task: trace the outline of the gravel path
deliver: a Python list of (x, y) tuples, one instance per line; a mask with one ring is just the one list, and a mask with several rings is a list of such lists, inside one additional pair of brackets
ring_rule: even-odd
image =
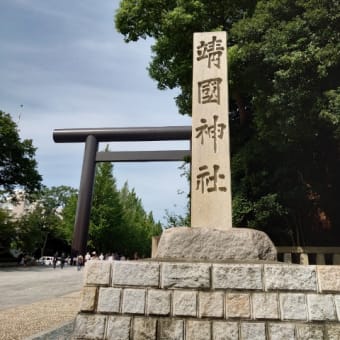
[(80, 298), (80, 292), (76, 292), (61, 297), (44, 300), (30, 304), (2, 310), (0, 312), (0, 340), (20, 340), (34, 335), (38, 333), (52, 329), (62, 325), (74, 319), (79, 310)]

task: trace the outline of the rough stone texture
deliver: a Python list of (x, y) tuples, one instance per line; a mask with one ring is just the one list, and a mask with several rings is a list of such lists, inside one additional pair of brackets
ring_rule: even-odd
[[(147, 265), (137, 267), (135, 262), (124, 262), (117, 271), (112, 271), (113, 275), (120, 271), (119, 278), (125, 272), (129, 278), (116, 280), (113, 286), (103, 286), (103, 279), (98, 280), (99, 284), (87, 283), (83, 292), (82, 313), (78, 314), (73, 339), (146, 339), (176, 339), (183, 340), (193, 339), (220, 340), (224, 339), (247, 340), (297, 340), (340, 339), (340, 295), (337, 291), (338, 283), (338, 274), (332, 271), (333, 267), (278, 264), (213, 263), (163, 262), (147, 262)], [(148, 279), (150, 273), (143, 273), (141, 268), (152, 273), (156, 267), (158, 286), (154, 287), (154, 281), (150, 280), (146, 285), (137, 286), (133, 284), (133, 268), (137, 273), (137, 281), (143, 276)], [(93, 264), (96, 272), (96, 278), (101, 270)]]
[(241, 289), (262, 290), (263, 286), (262, 281), (262, 265), (256, 264), (214, 264), (212, 268), (212, 276), (213, 288), (218, 289)]
[(163, 263), (162, 266), (162, 281), (161, 288), (210, 288), (210, 264), (178, 263)]
[(309, 316), (310, 320), (320, 321), (333, 320), (333, 321), (337, 319), (335, 309), (335, 307), (332, 295), (307, 294), (307, 301)]
[(111, 261), (106, 261), (92, 260), (87, 262), (86, 261), (85, 271), (86, 269), (85, 282), (88, 285), (104, 285), (108, 286), (110, 283)]
[(329, 324), (331, 325), (326, 325), (326, 339), (331, 340), (339, 340), (340, 338), (340, 325), (338, 324)]
[(212, 339), (215, 340), (232, 340), (239, 339), (239, 330), (238, 323), (236, 322), (226, 322), (214, 321), (212, 327), (213, 331), (213, 335)]
[(148, 299), (147, 313), (151, 315), (153, 314), (156, 315), (169, 315), (171, 310), (171, 291), (165, 290), (167, 291), (152, 289), (148, 291)]
[(335, 295), (334, 297), (335, 305), (337, 313), (338, 319), (340, 322), (340, 295)]
[(323, 331), (323, 326), (319, 325), (297, 324), (296, 328), (297, 328), (298, 339), (301, 340), (324, 340)]
[(136, 318), (134, 319), (133, 328), (133, 339), (144, 340), (152, 340), (156, 339), (156, 327), (157, 321), (156, 319), (148, 318)]
[(224, 296), (223, 292), (200, 292), (199, 295), (199, 313), (200, 317), (209, 317), (222, 318), (224, 315)]
[(204, 340), (211, 339), (211, 326), (209, 321), (200, 321), (188, 320), (186, 323), (186, 340)]
[(75, 321), (74, 336), (75, 339), (103, 339), (105, 330), (106, 316), (102, 315), (79, 314), (78, 315)]
[(94, 311), (96, 300), (96, 294), (97, 288), (95, 287), (84, 287), (81, 294), (81, 301), (80, 310), (83, 311)]
[(112, 284), (115, 285), (145, 286), (153, 286), (157, 287), (159, 284), (159, 264), (150, 262), (136, 262), (132, 261), (130, 262), (118, 261), (114, 261), (112, 268)]
[(282, 320), (307, 320), (307, 311), (306, 298), (304, 294), (300, 293), (281, 293), (280, 298), (281, 314)]
[(268, 265), (270, 264), (264, 266), (265, 274), (265, 286), (266, 290), (298, 290), (317, 291), (316, 270), (315, 266), (290, 265), (278, 264)]
[(123, 293), (123, 298), (122, 311), (123, 313), (144, 314), (145, 310), (145, 290), (141, 289), (125, 289)]
[(332, 265), (334, 266), (317, 266), (318, 277), (320, 289), (321, 292), (340, 292), (340, 266), (336, 266)]
[(241, 339), (244, 340), (264, 340), (266, 339), (265, 328), (265, 323), (251, 323), (243, 322), (245, 323), (241, 323), (241, 329), (240, 327), (241, 335)]
[(295, 334), (295, 325), (290, 323), (285, 323), (281, 324), (275, 323), (270, 323), (268, 326), (269, 339), (272, 340), (294, 340), (296, 339)]
[(124, 316), (109, 316), (107, 322), (106, 340), (128, 340), (130, 339), (131, 319), (130, 317)]
[[(227, 58), (226, 39), (226, 32), (198, 32), (193, 34), (192, 97), (192, 128), (191, 151), (191, 226), (196, 227), (203, 227), (223, 229), (227, 230), (232, 227), (231, 194), (231, 187), (229, 137), (228, 103)], [(211, 93), (203, 89), (207, 79), (218, 79), (219, 85), (210, 86), (216, 88), (217, 105), (206, 105), (210, 100), (205, 101), (204, 97), (210, 97)], [(211, 66), (210, 61), (204, 60), (209, 54), (219, 61), (217, 67)], [(214, 167), (217, 163), (219, 172), (214, 174)], [(214, 123), (215, 127), (212, 131), (207, 127)], [(201, 170), (202, 164), (206, 164), (206, 170)], [(202, 125), (202, 121), (207, 122), (206, 127)], [(214, 46), (212, 51), (210, 53), (210, 46)], [(210, 189), (216, 192), (209, 193)], [(199, 58), (203, 56), (203, 61)]]
[(226, 314), (227, 318), (250, 318), (251, 314), (250, 299), (250, 295), (246, 293), (227, 293), (226, 298)]
[(176, 227), (163, 231), (158, 247), (156, 258), (163, 259), (185, 259), (208, 260), (216, 261), (223, 260), (276, 260), (277, 255), (275, 247), (266, 234), (260, 231), (244, 228), (233, 228), (229, 230), (221, 230), (206, 228), (198, 228)]
[(255, 293), (252, 295), (253, 309), (253, 315), (255, 319), (278, 319), (279, 317), (278, 306), (278, 297), (277, 293)]
[(166, 319), (160, 319), (159, 322), (159, 340), (168, 340), (170, 339), (175, 340), (183, 340), (184, 338), (184, 321), (182, 320)]
[(99, 312), (109, 312), (118, 313), (120, 310), (120, 303), (121, 291), (123, 291), (119, 288), (115, 288), (107, 287), (109, 288), (103, 287), (99, 289), (98, 303), (97, 310)]
[(196, 316), (197, 314), (197, 293), (194, 291), (174, 291), (173, 300), (173, 314), (176, 316)]

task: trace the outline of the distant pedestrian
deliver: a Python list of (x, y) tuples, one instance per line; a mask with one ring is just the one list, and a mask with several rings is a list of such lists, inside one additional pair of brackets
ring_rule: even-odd
[(83, 266), (83, 257), (80, 253), (80, 255), (78, 255), (77, 260), (77, 270), (80, 271), (81, 269), (82, 264)]
[(58, 252), (56, 252), (53, 257), (53, 268), (56, 269), (56, 267), (58, 259)]
[(62, 253), (61, 258), (60, 262), (61, 261), (60, 267), (61, 265), (61, 269), (63, 269), (65, 262), (65, 255), (66, 254)]
[(87, 252), (85, 256), (85, 262), (89, 261), (90, 259), (91, 261), (91, 256), (89, 252)]
[(99, 260), (104, 260), (104, 256), (102, 252), (99, 257)]

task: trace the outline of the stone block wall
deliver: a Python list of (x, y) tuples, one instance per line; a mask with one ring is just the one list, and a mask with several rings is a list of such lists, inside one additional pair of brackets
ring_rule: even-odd
[(73, 339), (132, 339), (136, 340), (151, 339), (208, 340), (255, 340), (259, 339), (280, 340), (320, 339), (340, 340), (340, 266), (312, 266), (279, 264), (236, 264), (136, 261), (92, 261), (87, 264), (87, 270), (80, 311), (76, 319)]

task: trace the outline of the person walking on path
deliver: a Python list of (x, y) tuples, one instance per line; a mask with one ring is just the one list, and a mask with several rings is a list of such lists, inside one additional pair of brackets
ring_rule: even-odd
[(65, 255), (66, 254), (62, 253), (61, 258), (61, 265), (60, 263), (61, 269), (63, 269), (65, 262)]
[(77, 260), (77, 270), (80, 271), (81, 269), (82, 264), (83, 266), (83, 257), (80, 253), (80, 255), (78, 255)]
[(56, 252), (53, 257), (53, 268), (56, 269), (56, 267), (58, 259), (58, 252)]

